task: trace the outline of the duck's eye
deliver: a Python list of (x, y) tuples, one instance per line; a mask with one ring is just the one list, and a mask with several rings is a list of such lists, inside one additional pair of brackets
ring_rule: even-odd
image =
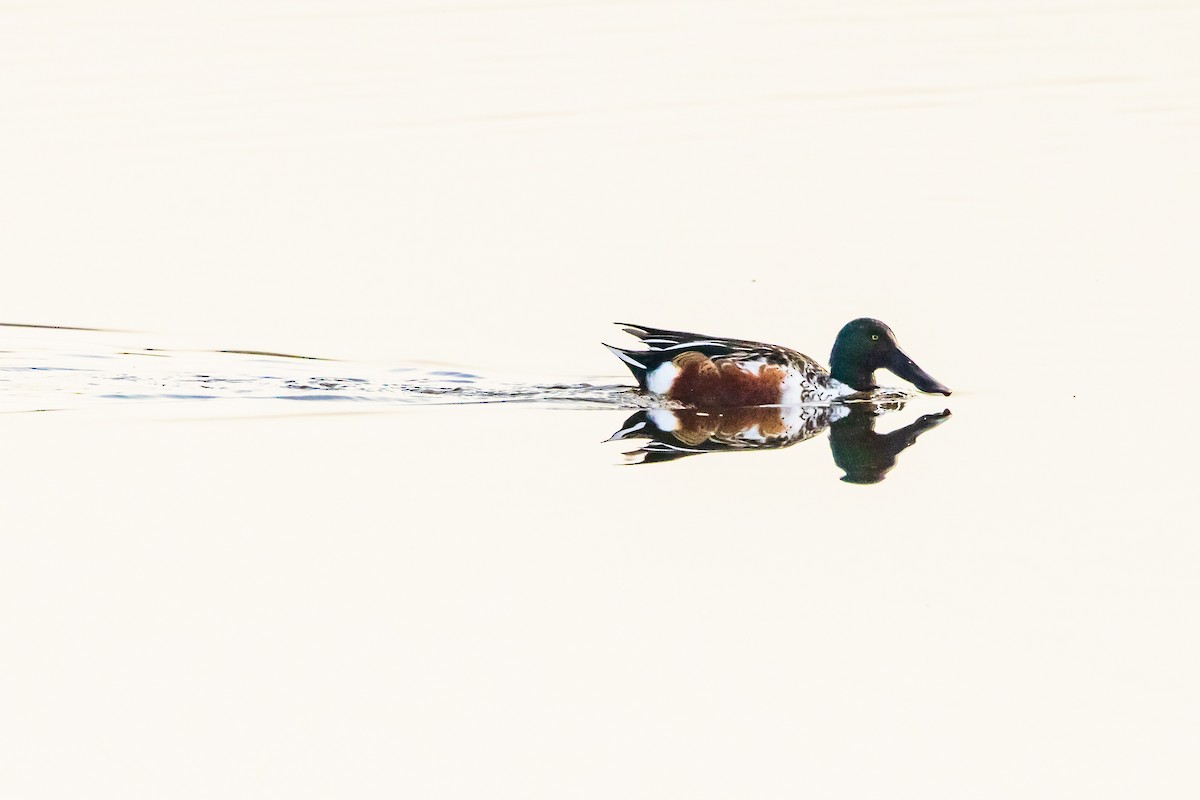
[(871, 335), (871, 340), (875, 341), (879, 340), (880, 336), (876, 333)]

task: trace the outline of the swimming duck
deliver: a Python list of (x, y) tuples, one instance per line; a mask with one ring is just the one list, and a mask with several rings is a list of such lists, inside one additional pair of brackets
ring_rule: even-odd
[(950, 395), (951, 391), (923, 370), (899, 348), (893, 331), (881, 321), (862, 317), (845, 324), (835, 340), (828, 371), (812, 358), (791, 349), (764, 343), (623, 324), (623, 330), (641, 340), (650, 349), (630, 350), (604, 345), (628, 366), (643, 391), (698, 408), (722, 408), (826, 402), (866, 394), (878, 388), (874, 381), (874, 371), (883, 368), (908, 381), (922, 392)]

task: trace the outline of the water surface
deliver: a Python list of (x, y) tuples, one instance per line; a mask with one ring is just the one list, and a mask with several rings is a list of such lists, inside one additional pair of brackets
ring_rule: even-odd
[[(1195, 2), (674, 2), (105, 2), (0, 4), (0, 320), (96, 328), (88, 332), (0, 327), (0, 795), (20, 798), (641, 797), (1193, 798), (1197, 793), (1200, 558), (1195, 526), (1192, 341), (1200, 240), (1200, 9)], [(622, 368), (602, 346), (614, 318), (778, 343), (825, 361), (838, 328), (864, 314), (889, 322), (907, 353), (955, 391), (876, 414), (843, 417), (793, 445), (624, 465), (639, 440), (604, 442), (640, 412)], [(742, 420), (687, 420), (685, 443), (710, 445)], [(875, 483), (842, 479), (874, 470), (916, 429), (922, 434)]]

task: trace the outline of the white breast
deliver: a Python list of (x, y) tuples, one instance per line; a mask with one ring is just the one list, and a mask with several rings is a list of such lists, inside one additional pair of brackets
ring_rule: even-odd
[(823, 372), (802, 370), (789, 365), (782, 387), (781, 405), (798, 405), (808, 403), (826, 403), (853, 394), (855, 390), (845, 384), (831, 378)]

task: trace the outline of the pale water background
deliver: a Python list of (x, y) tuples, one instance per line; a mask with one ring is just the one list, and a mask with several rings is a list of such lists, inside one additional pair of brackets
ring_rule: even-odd
[[(1200, 589), (1195, 507), (1195, 275), (1200, 248), (1200, 4), (1115, 2), (120, 2), (0, 3), (0, 322), (100, 327), (99, 332), (0, 327), (0, 486), (0, 796), (17, 798), (594, 797), (1195, 797), (1200, 788)], [(916, 361), (956, 391), (881, 418), (881, 430), (948, 407), (954, 416), (905, 452), (881, 485), (847, 485), (821, 438), (782, 451), (693, 457), (668, 465), (621, 467), (621, 444), (600, 444), (631, 412), (617, 403), (404, 404), (388, 393), (402, 377), (601, 385), (626, 379), (599, 339), (620, 343), (612, 319), (780, 342), (825, 360), (838, 327), (860, 314), (887, 320)], [(162, 375), (169, 395), (179, 375), (209, 375), (263, 391), (194, 400), (115, 391), (30, 367), (83, 367), (101, 377)], [(361, 380), (384, 395), (296, 403), (273, 380)], [(215, 351), (250, 350), (335, 359), (315, 362)]]

